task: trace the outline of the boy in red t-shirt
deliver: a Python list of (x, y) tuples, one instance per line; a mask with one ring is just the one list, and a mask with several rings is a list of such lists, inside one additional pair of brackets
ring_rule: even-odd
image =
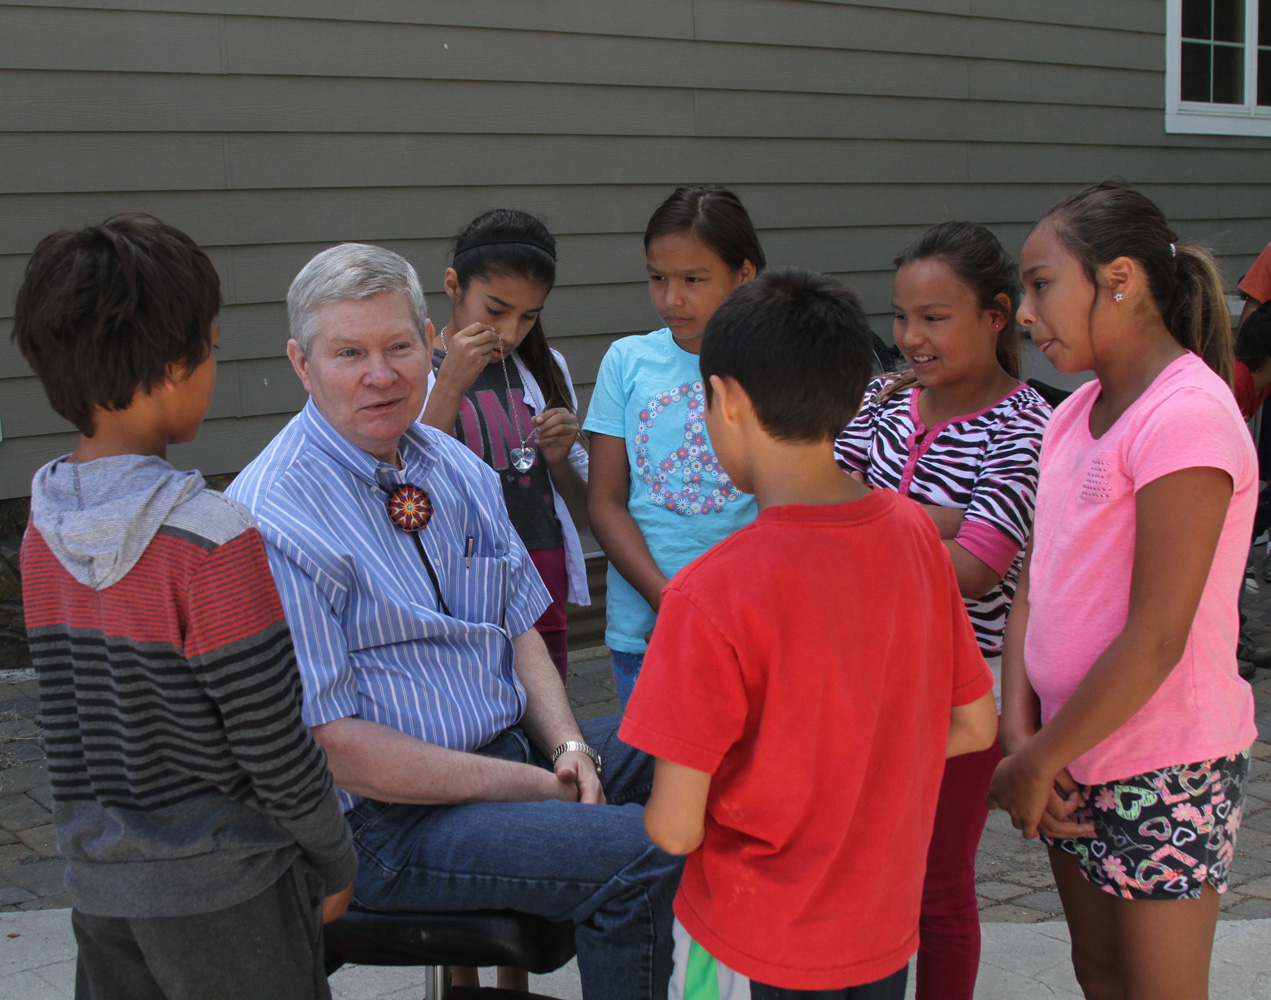
[(834, 459), (833, 440), (857, 410), (870, 372), (870, 331), (855, 295), (831, 279), (794, 268), (765, 273), (734, 292), (708, 323), (701, 350), (709, 433), (720, 463), (738, 488), (756, 495), (760, 516), (681, 571), (663, 591), (656, 628), (619, 735), (659, 759), (644, 826), (655, 843), (673, 853), (690, 854), (675, 905), (675, 971), (669, 996), (737, 998), (832, 997), (878, 1000), (903, 997), (908, 960), (916, 949), (923, 872), (945, 757), (988, 747), (997, 729), (991, 675), (977, 647), (948, 556), (929, 517), (915, 502), (845, 476)]

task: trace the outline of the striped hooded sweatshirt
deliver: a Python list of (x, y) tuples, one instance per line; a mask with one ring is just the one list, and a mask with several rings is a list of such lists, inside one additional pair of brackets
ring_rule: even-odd
[(157, 457), (115, 456), (81, 464), (57, 459), (36, 473), (21, 563), (28, 639), (38, 677), (59, 847), (67, 859), (66, 884), (76, 909), (99, 916), (162, 917), (211, 912), (241, 903), (269, 887), (301, 855), (323, 876), (329, 894), (346, 887), (356, 870), (349, 830), (339, 809), (324, 755), (300, 717), (300, 684), (289, 633), (260, 537), (247, 508), (205, 487), (198, 473), (181, 473)]

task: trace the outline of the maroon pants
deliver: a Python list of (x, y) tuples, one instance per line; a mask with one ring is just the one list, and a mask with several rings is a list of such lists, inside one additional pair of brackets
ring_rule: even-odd
[(529, 554), (552, 599), (552, 603), (535, 624), (561, 677), (562, 683), (566, 682), (568, 662), (566, 601), (568, 590), (567, 568), (564, 548), (531, 550)]
[(920, 941), (916, 970), (916, 1000), (972, 1000), (979, 962), (981, 942), (975, 874), (976, 853), (988, 817), (987, 794), (993, 772), (1003, 755), (996, 741), (989, 749), (948, 759), (940, 790), (932, 840), (929, 848), (920, 917)]

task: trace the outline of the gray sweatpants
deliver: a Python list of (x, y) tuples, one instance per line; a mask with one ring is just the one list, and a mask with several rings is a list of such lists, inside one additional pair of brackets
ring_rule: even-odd
[(211, 913), (165, 918), (120, 918), (95, 916), (73, 911), (72, 922), (78, 948), (75, 1000), (331, 1000), (323, 965), (321, 909), (324, 891), (321, 877), (299, 858), (271, 887), (241, 904)]

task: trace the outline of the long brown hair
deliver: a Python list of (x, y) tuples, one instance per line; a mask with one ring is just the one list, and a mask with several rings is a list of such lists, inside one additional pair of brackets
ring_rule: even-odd
[[(554, 284), (556, 275), (555, 241), (543, 222), (529, 213), (511, 209), (494, 209), (474, 219), (457, 237), (452, 262), (461, 292), (466, 292), (472, 280), (512, 275), (534, 281), (550, 291)], [(559, 407), (573, 410), (570, 388), (548, 345), (540, 317), (535, 322), (517, 349), (517, 353), (541, 389), (547, 409)]]

